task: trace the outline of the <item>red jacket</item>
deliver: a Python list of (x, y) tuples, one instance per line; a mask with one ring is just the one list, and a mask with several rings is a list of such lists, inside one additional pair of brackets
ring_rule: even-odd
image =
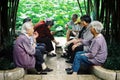
[(37, 23), (34, 27), (34, 31), (37, 31), (39, 35), (37, 39), (38, 40), (40, 38), (48, 37), (52, 40), (54, 40), (54, 38), (52, 34), (49, 32), (51, 32), (47, 25), (46, 26), (45, 21), (41, 21)]

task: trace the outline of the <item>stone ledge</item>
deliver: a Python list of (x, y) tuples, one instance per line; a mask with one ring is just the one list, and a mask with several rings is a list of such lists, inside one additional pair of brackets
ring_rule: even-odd
[(117, 73), (117, 79), (115, 80), (120, 80), (120, 70), (115, 72)]
[(4, 71), (0, 71), (0, 80), (4, 80)]
[(22, 68), (13, 68), (15, 69), (8, 70), (0, 71), (0, 80), (18, 80), (24, 77), (25, 73), (24, 69)]
[[(104, 68), (100, 66), (93, 66), (92, 71), (96, 76), (104, 80), (116, 80), (116, 71), (112, 70), (109, 70)], [(118, 78), (117, 80), (119, 80)], [(120, 75), (120, 74), (119, 73), (119, 75)]]

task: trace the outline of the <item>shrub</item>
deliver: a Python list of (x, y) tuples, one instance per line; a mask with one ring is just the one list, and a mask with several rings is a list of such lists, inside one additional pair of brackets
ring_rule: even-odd
[(105, 68), (113, 70), (120, 70), (120, 44), (118, 43), (113, 42), (113, 43), (108, 45), (108, 57), (104, 65), (102, 66)]
[(12, 48), (13, 44), (12, 44), (10, 45), (9, 45), (2, 50), (0, 52), (1, 53), (0, 56), (0, 70), (6, 70), (15, 68), (14, 64), (13, 63), (13, 56), (12, 51), (13, 53), (13, 46)]

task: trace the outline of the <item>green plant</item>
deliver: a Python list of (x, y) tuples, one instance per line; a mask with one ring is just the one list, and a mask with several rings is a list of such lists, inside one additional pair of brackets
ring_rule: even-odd
[(15, 68), (14, 64), (13, 63), (13, 53), (12, 55), (13, 51), (13, 44), (10, 45), (9, 43), (8, 46), (3, 49), (0, 53), (1, 53), (0, 56), (0, 70), (6, 70)]
[(71, 18), (72, 14), (77, 13), (79, 16), (80, 14), (78, 4), (76, 1), (72, 0), (66, 1), (54, 0), (50, 1), (52, 0), (33, 0), (35, 1), (31, 0), (20, 0), (17, 14), (16, 27), (17, 30), (20, 30), (21, 28), (22, 22), (25, 17), (29, 16), (32, 20), (32, 21), (35, 25), (38, 21), (43, 20), (45, 20), (47, 18), (53, 18), (55, 22), (55, 24), (52, 28), (53, 32), (57, 27), (62, 26), (63, 28), (63, 29), (62, 33), (56, 33), (56, 35), (57, 35), (61, 36), (59, 35), (65, 36), (66, 31), (64, 27), (64, 26)]

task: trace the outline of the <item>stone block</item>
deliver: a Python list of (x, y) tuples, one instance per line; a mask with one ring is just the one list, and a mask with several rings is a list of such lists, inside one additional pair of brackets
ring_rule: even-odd
[(113, 70), (109, 70), (104, 68), (100, 66), (93, 66), (92, 72), (98, 77), (104, 80), (116, 80), (116, 72)]
[(4, 71), (0, 71), (0, 80), (4, 80)]
[(25, 72), (23, 68), (16, 68), (11, 70), (7, 70), (6, 69), (5, 74), (4, 78), (5, 76), (5, 80), (18, 80), (22, 78), (25, 74)]
[(120, 80), (120, 70), (115, 72), (117, 73), (117, 79), (115, 80)]

